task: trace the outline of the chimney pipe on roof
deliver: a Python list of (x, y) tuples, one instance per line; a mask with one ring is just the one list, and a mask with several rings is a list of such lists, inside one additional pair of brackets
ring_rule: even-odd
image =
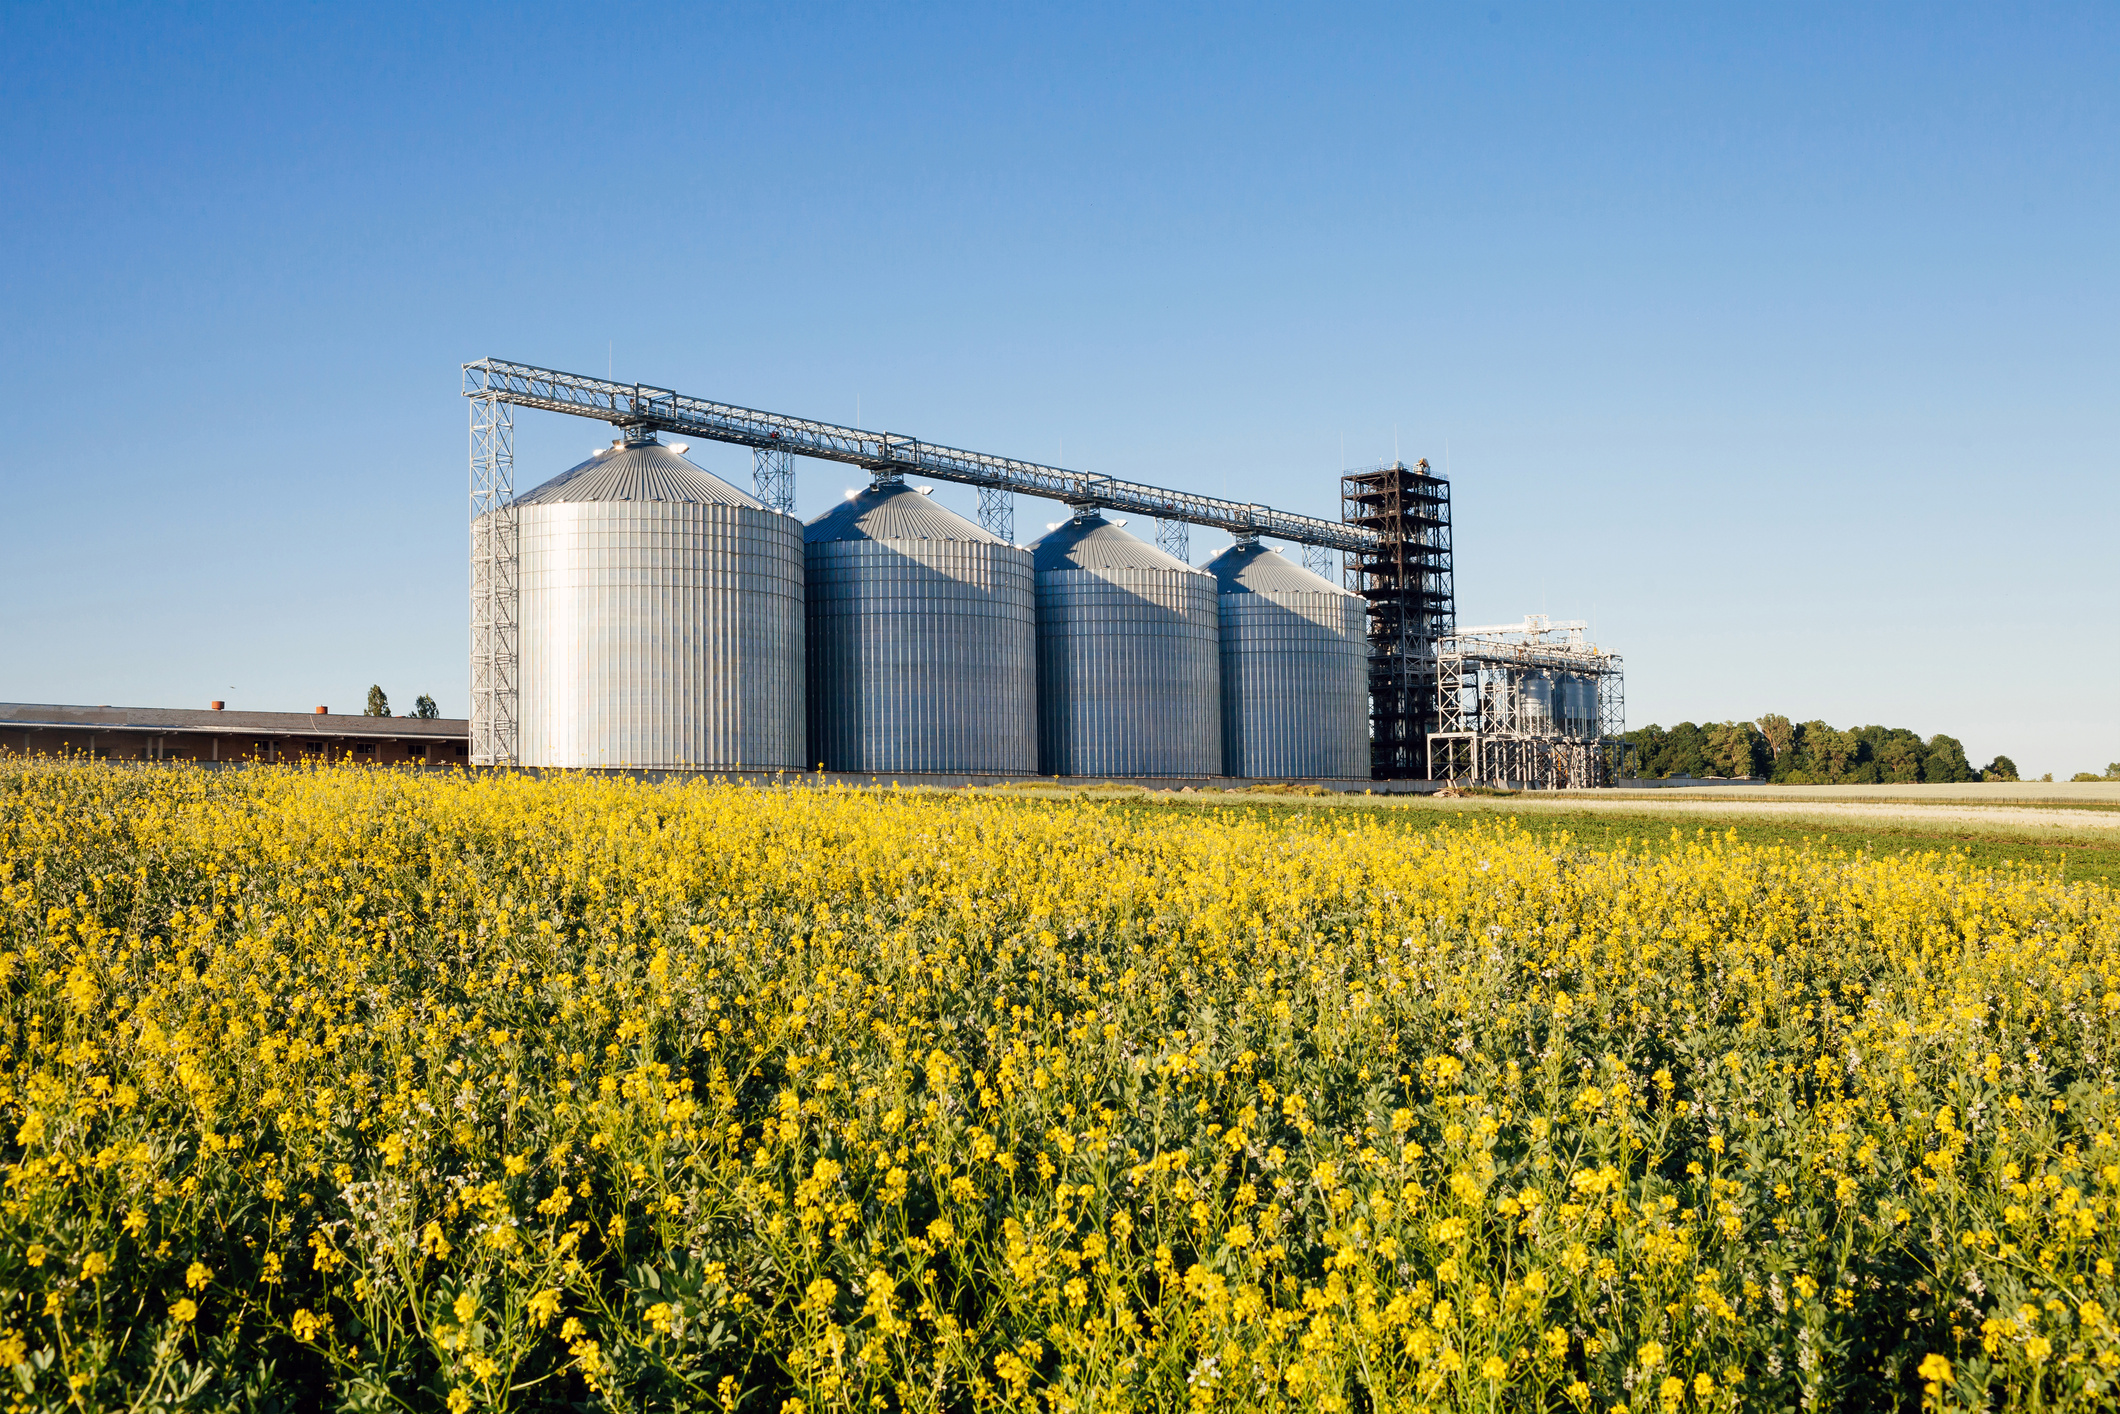
[(216, 711), (224, 710), (225, 705), (224, 701), (219, 700), (215, 700), (210, 703), (211, 710)]

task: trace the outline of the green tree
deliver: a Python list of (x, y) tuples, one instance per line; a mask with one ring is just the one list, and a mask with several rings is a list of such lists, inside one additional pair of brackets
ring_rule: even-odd
[(1676, 776), (1705, 777), (1714, 773), (1705, 749), (1705, 733), (1701, 727), (1691, 722), (1682, 722), (1670, 730), (1654, 774), (1660, 777)]
[(1895, 728), (1886, 734), (1876, 753), (1880, 780), (1889, 783), (1917, 783), (1922, 781), (1926, 754), (1921, 741), (1910, 732)]
[(1924, 780), (1934, 783), (1955, 783), (1979, 780), (1979, 773), (1971, 767), (1962, 745), (1956, 738), (1941, 733), (1929, 738), (1927, 745), (1927, 757), (1924, 769)]
[(1713, 724), (1705, 732), (1705, 748), (1712, 774), (1725, 777), (1744, 778), (1765, 774), (1764, 768), (1771, 760), (1771, 750), (1765, 737), (1750, 723), (1732, 721)]
[(1983, 780), (2013, 782), (2020, 780), (2017, 768), (2012, 760), (2005, 756), (1999, 755), (1981, 773)]
[(1861, 744), (1852, 732), (1835, 729), (1824, 722), (1815, 720), (1804, 724), (1801, 729), (1805, 755), (1805, 770), (1812, 779), (1820, 783), (1837, 783), (1846, 779), (1859, 759)]
[(421, 694), (416, 700), (412, 715), (414, 719), (431, 720), (439, 719), (440, 714), (438, 706), (430, 695)]
[(388, 717), (392, 715), (387, 696), (379, 685), (371, 685), (367, 695), (367, 703), (363, 714), (372, 717)]
[(1796, 728), (1789, 718), (1783, 715), (1770, 713), (1760, 717), (1755, 724), (1771, 751), (1773, 760), (1778, 766), (1786, 757), (1793, 758), (1796, 745)]

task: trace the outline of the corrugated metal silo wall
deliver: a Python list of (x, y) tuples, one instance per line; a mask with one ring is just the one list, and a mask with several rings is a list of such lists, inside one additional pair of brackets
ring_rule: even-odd
[(532, 766), (745, 769), (801, 768), (804, 749), (802, 526), (792, 518), (743, 506), (686, 502), (592, 501), (521, 505), (519, 720), (521, 762)]
[(1039, 751), (1041, 775), (1201, 777), (1219, 774), (1222, 762), (1217, 596), (1213, 578), (1197, 572), (1141, 568), (1040, 570), (1037, 579)]
[(1298, 591), (1227, 593), (1219, 594), (1224, 774), (1258, 778), (1367, 778), (1370, 774), (1366, 602), (1351, 595)]
[(1036, 614), (1030, 553), (1012, 545), (954, 540), (875, 539), (815, 542), (807, 545), (808, 761), (834, 771), (1029, 775), (1036, 771)]

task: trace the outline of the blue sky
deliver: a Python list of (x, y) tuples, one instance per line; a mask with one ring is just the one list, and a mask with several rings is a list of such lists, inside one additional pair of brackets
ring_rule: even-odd
[[(1424, 455), (1454, 479), (1461, 620), (1580, 616), (1627, 659), (1634, 724), (1785, 714), (1956, 733), (1972, 755), (2064, 775), (2120, 759), (2114, 543), (2120, 310), (2120, 6), (1219, 7), (68, 7), (8, 4), (0, 52), (0, 699), (353, 710), (373, 680), (402, 707), (427, 690), (454, 716), (466, 709), (465, 428), (456, 367), (485, 354), (623, 378), (1019, 456), (1333, 515), (1341, 464)], [(556, 474), (607, 435), (599, 425), (529, 413), (518, 421), (519, 486)], [(799, 464), (805, 515), (843, 494), (845, 468)], [(707, 446), (695, 459), (747, 483), (747, 456)]]

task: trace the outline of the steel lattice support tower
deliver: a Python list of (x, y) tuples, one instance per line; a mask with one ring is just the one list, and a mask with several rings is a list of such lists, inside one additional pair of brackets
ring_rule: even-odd
[(512, 410), (508, 402), (489, 396), (471, 398), (469, 444), (471, 532), (471, 663), (470, 726), (472, 763), (480, 765), (513, 765), (519, 761), (517, 705), (519, 515), (512, 492), (513, 457)]
[(1382, 779), (1424, 778), (1428, 773), (1427, 735), (1435, 729), (1437, 706), (1437, 646), (1455, 625), (1449, 484), (1421, 460), (1412, 469), (1398, 461), (1342, 476), (1342, 521), (1373, 533), (1377, 540), (1347, 558), (1347, 586), (1369, 603), (1369, 684), (1373, 778)]
[(1159, 518), (1156, 523), (1155, 542), (1158, 548), (1189, 564), (1189, 524), (1182, 520)]
[(1302, 550), (1302, 562), (1305, 569), (1309, 572), (1330, 580), (1336, 577), (1333, 572), (1334, 553), (1329, 547), (1310, 545), (1303, 545)]
[(791, 516), (795, 514), (795, 489), (794, 454), (790, 451), (774, 447), (754, 447), (754, 484), (757, 497), (767, 508)]
[(1015, 544), (1013, 492), (1001, 487), (979, 486), (977, 517), (981, 527), (1007, 544)]

